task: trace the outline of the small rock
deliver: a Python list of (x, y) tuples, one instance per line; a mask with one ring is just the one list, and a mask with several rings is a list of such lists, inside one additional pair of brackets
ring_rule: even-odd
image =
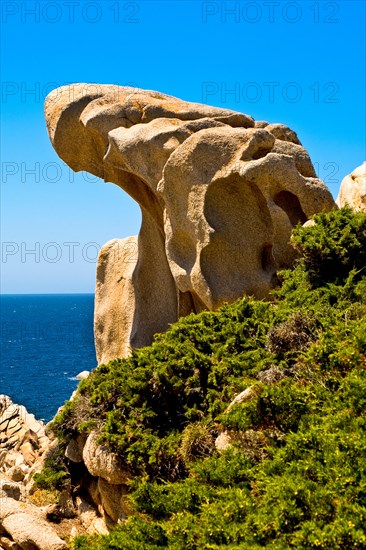
[(116, 523), (121, 520), (126, 519), (126, 515), (123, 509), (124, 507), (124, 498), (128, 493), (127, 487), (123, 485), (112, 485), (105, 481), (101, 478), (99, 478), (98, 485), (102, 503), (102, 506), (106, 514)]
[(99, 517), (94, 507), (90, 504), (84, 499), (79, 496), (76, 499), (76, 505), (78, 510), (78, 514), (81, 522), (89, 534), (95, 533), (102, 534), (108, 534), (109, 531), (103, 518)]
[(70, 532), (70, 538), (72, 539), (79, 535), (77, 528), (74, 526), (73, 526)]
[(76, 377), (76, 379), (80, 380), (84, 380), (88, 378), (90, 374), (90, 371), (84, 370), (85, 371), (81, 371)]
[(273, 366), (265, 370), (259, 372), (257, 376), (258, 380), (259, 380), (264, 383), (273, 384), (274, 384), (286, 377), (284, 370), (275, 365), (273, 365)]
[(0, 537), (0, 549), (7, 550), (22, 550), (20, 546), (17, 543), (6, 537)]
[(47, 507), (46, 512), (46, 516), (47, 520), (55, 523), (59, 523), (63, 518), (70, 519), (76, 517), (76, 513), (70, 493), (67, 489), (62, 491), (58, 498), (57, 504), (52, 504)]
[(217, 438), (215, 442), (215, 446), (218, 452), (222, 452), (227, 449), (231, 446), (231, 439), (229, 435), (225, 432), (222, 432)]
[(35, 462), (37, 456), (35, 451), (30, 441), (27, 441), (20, 446), (20, 450), (24, 458), (25, 463), (30, 466)]
[(0, 498), (5, 497), (7, 497), (15, 500), (19, 500), (21, 495), (21, 489), (19, 484), (11, 481), (4, 480), (0, 480)]
[(236, 404), (246, 402), (255, 397), (256, 393), (252, 385), (243, 391), (235, 397), (233, 401), (230, 403), (225, 412), (227, 412)]
[(23, 481), (26, 474), (29, 468), (25, 465), (15, 465), (7, 471), (7, 476), (13, 481), (18, 482)]

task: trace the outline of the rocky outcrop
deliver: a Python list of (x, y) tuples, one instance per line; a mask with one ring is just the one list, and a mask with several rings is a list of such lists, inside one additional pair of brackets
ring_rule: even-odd
[(0, 548), (16, 550), (61, 550), (66, 548), (66, 544), (42, 515), (42, 510), (29, 502), (29, 495), (32, 491), (32, 478), (35, 473), (41, 470), (44, 459), (52, 443), (46, 434), (44, 424), (40, 421), (36, 420), (33, 414), (29, 414), (25, 407), (15, 404), (8, 396), (0, 395)]
[[(136, 268), (138, 257), (138, 237), (130, 237), (125, 239), (117, 239), (110, 241), (103, 246), (99, 254), (97, 269), (95, 300), (95, 316), (94, 320), (95, 332), (95, 343), (98, 360), (102, 363), (114, 358), (129, 355), (131, 335), (133, 328), (135, 309), (135, 300)], [(140, 279), (144, 273), (139, 271)]]
[(49, 447), (50, 441), (45, 432), (45, 425), (40, 421), (36, 420), (33, 414), (29, 414), (25, 407), (13, 403), (9, 397), (4, 395), (0, 395), (0, 473), (6, 474), (9, 479), (18, 482), (23, 481), (27, 482), (30, 478), (38, 464), (40, 465), (44, 454)]
[(187, 102), (156, 92), (117, 86), (92, 86), (79, 84), (61, 88), (50, 94), (46, 100), (45, 111), (50, 138), (59, 156), (75, 171), (84, 170), (120, 186), (139, 203), (142, 213), (142, 225), (138, 238), (111, 241), (101, 251), (98, 263), (95, 316), (95, 337), (99, 362), (126, 355), (131, 348), (150, 344), (154, 333), (164, 331), (180, 316), (205, 309), (213, 309), (246, 293), (263, 298), (275, 283), (277, 269), (291, 266), (295, 255), (288, 241), (292, 227), (320, 211), (335, 208), (334, 202), (323, 182), (317, 178), (309, 157), (294, 131), (282, 124), (271, 124), (234, 111)]
[[(120, 467), (115, 456), (97, 443), (98, 435), (94, 432), (88, 436), (81, 434), (67, 445), (65, 455), (69, 462), (73, 483), (57, 494), (44, 494), (35, 486), (33, 478), (34, 474), (41, 471), (44, 461), (57, 446), (59, 442), (45, 434), (45, 426), (23, 407), (13, 403), (9, 397), (1, 395), (0, 400), (0, 538), (0, 548), (16, 550), (56, 550), (66, 548), (65, 542), (60, 538), (59, 534), (70, 540), (72, 530), (76, 534), (91, 533), (106, 534), (113, 525), (125, 518), (127, 509), (126, 498), (128, 491), (125, 484), (126, 474)], [(90, 469), (89, 473), (86, 464)]]
[(128, 491), (127, 483), (130, 479), (130, 474), (123, 468), (118, 457), (105, 446), (98, 441), (101, 436), (94, 430), (88, 436), (80, 435), (70, 442), (66, 450), (66, 456), (72, 463), (76, 464), (82, 474), (79, 480), (79, 489), (75, 502), (78, 516), (88, 533), (105, 533), (117, 523), (125, 519), (130, 512), (127, 499)]
[(88, 471), (92, 476), (104, 479), (107, 482), (112, 485), (116, 485), (126, 483), (130, 477), (121, 465), (117, 455), (111, 452), (107, 446), (98, 443), (99, 435), (95, 432), (91, 432), (86, 441), (83, 451), (83, 459)]
[(346, 205), (350, 206), (354, 211), (366, 211), (366, 162), (358, 167), (350, 174), (345, 177), (342, 181), (338, 197), (336, 201), (338, 206), (342, 207)]
[(6, 538), (10, 547), (26, 550), (65, 550), (67, 547), (66, 543), (59, 537), (51, 526), (42, 518), (39, 510), (34, 506), (8, 498), (1, 498), (0, 515), (0, 528), (4, 534), (2, 544), (6, 544)]

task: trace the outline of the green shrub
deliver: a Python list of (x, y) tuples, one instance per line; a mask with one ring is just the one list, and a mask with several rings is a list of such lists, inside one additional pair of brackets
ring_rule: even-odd
[(344, 208), (338, 211), (318, 214), (314, 218), (316, 226), (304, 228), (299, 226), (293, 231), (292, 242), (302, 258), (302, 263), (308, 275), (309, 279), (314, 286), (322, 286), (329, 281), (338, 284), (344, 283), (349, 273), (353, 270), (364, 272), (366, 265), (366, 216), (362, 214), (356, 214), (349, 208)]
[[(343, 210), (317, 215), (315, 227), (295, 228), (292, 240), (300, 256), (295, 268), (279, 274), (281, 285), (273, 294), (271, 303), (244, 298), (217, 311), (188, 316), (172, 326), (168, 332), (157, 336), (152, 346), (134, 351), (131, 357), (100, 366), (79, 387), (78, 395), (55, 420), (53, 428), (64, 443), (78, 433), (97, 425), (101, 430), (101, 439), (115, 451), (133, 475), (130, 498), (135, 514), (107, 536), (78, 537), (73, 548), (97, 550), (118, 549), (129, 550), (146, 549), (197, 550), (222, 548), (241, 550), (327, 549), (332, 550), (365, 549), (366, 499), (366, 231), (366, 214)], [(224, 429), (231, 435), (232, 446), (220, 454), (215, 450), (214, 437)], [(257, 387), (251, 399), (228, 408), (235, 396), (251, 385)]]
[(58, 444), (53, 447), (48, 451), (42, 471), (40, 473), (36, 473), (33, 477), (34, 483), (37, 488), (53, 492), (54, 491), (59, 491), (67, 486), (70, 478), (65, 461), (65, 450), (66, 446), (58, 441)]

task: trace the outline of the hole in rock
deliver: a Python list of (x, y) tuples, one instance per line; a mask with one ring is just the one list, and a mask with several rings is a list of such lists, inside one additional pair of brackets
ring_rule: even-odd
[(285, 211), (292, 225), (295, 226), (298, 222), (305, 223), (307, 220), (307, 218), (301, 207), (299, 200), (296, 195), (288, 191), (280, 191), (274, 198), (275, 204)]
[(271, 271), (275, 270), (276, 265), (273, 256), (273, 246), (270, 244), (265, 244), (262, 250), (261, 257), (261, 261), (262, 269), (266, 271)]
[(264, 157), (270, 152), (271, 152), (271, 149), (265, 148), (260, 148), (252, 155), (252, 159), (255, 160), (257, 160)]

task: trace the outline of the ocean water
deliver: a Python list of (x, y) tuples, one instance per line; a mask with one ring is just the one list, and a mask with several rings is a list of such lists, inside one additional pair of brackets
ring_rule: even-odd
[(0, 393), (9, 395), (13, 401), (24, 406), (38, 418), (48, 421), (54, 416), (58, 409), (77, 387), (78, 381), (74, 378), (80, 371), (93, 369), (97, 365), (93, 336), (93, 324), (94, 294), (63, 294), (61, 295), (0, 295), (1, 344), (0, 381)]

